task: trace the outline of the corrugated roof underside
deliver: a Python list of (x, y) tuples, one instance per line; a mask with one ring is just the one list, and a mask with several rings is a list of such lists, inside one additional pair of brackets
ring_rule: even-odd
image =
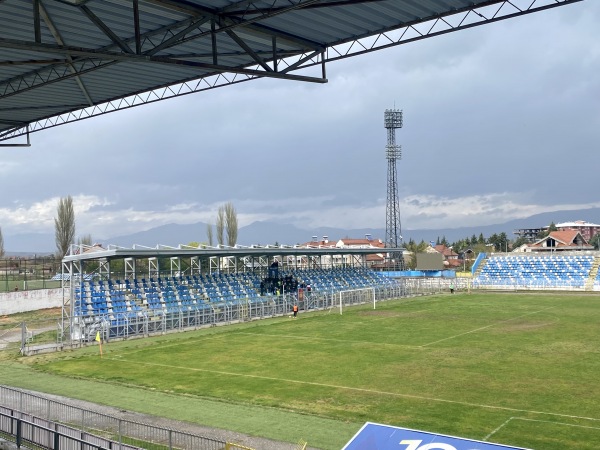
[[(141, 52), (146, 52), (195, 23), (195, 29), (185, 34), (194, 38), (156, 52), (155, 57), (170, 58), (172, 61), (146, 61), (143, 56), (136, 56), (132, 4), (130, 0), (91, 0), (82, 3), (83, 8), (63, 2), (42, 0), (41, 43), (50, 46), (63, 45), (71, 48), (70, 52), (36, 48), (32, 4), (31, 0), (6, 0), (0, 3), (0, 37), (11, 43), (0, 43), (0, 60), (11, 64), (0, 64), (0, 131), (11, 128), (16, 121), (26, 123), (89, 106), (88, 96), (95, 104), (205, 76), (215, 71), (201, 64), (213, 64), (212, 43), (210, 31), (212, 14), (221, 14), (222, 26), (227, 26), (257, 54), (269, 61), (272, 49), (271, 32), (277, 34), (277, 51), (298, 54), (368, 36), (487, 2), (460, 0), (393, 0), (340, 5), (336, 0), (324, 0), (296, 10), (290, 5), (305, 2), (284, 0), (256, 2), (247, 7), (244, 13), (235, 10), (237, 1), (194, 0), (180, 3), (177, 7), (160, 5), (158, 1), (140, 1)], [(217, 36), (217, 64), (240, 68), (257, 65), (251, 56), (228, 33), (220, 32)], [(78, 54), (75, 50), (109, 52), (128, 57), (112, 63), (106, 55), (89, 60), (92, 54)], [(237, 20), (256, 19), (258, 15), (273, 12), (273, 8), (289, 8), (283, 12), (238, 26), (229, 18), (237, 12)], [(95, 20), (103, 23), (117, 36), (125, 50), (116, 45), (108, 34), (95, 24)], [(73, 65), (87, 59), (91, 62), (85, 66), (86, 71), (77, 77), (72, 76)], [(184, 59), (188, 63), (172, 64), (174, 58)]]

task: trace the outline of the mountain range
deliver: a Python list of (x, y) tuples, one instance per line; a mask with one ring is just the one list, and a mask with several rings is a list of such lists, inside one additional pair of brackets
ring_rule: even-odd
[[(589, 208), (589, 209), (554, 211), (492, 225), (453, 228), (417, 229), (404, 229), (402, 233), (404, 241), (412, 239), (417, 242), (423, 241), (428, 242), (444, 237), (450, 242), (481, 234), (486, 238), (494, 234), (506, 233), (510, 240), (515, 238), (514, 230), (524, 228), (540, 228), (550, 224), (580, 220), (593, 223), (600, 223), (600, 208)], [(245, 245), (259, 244), (264, 245), (277, 243), (291, 245), (309, 242), (316, 236), (319, 240), (326, 236), (331, 240), (337, 240), (343, 238), (364, 238), (367, 233), (374, 239), (385, 239), (385, 228), (346, 229), (342, 228), (323, 227), (307, 230), (288, 223), (258, 221), (238, 229), (238, 244)], [(124, 247), (139, 245), (155, 247), (159, 244), (171, 246), (193, 242), (206, 242), (206, 224), (202, 222), (192, 224), (168, 224), (131, 234), (113, 237), (99, 242), (104, 245), (112, 244)], [(48, 254), (54, 251), (54, 233), (29, 233), (4, 236), (6, 254)]]

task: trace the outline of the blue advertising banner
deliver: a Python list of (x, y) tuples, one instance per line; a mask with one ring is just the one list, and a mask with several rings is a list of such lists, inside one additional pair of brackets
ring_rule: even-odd
[(514, 447), (444, 435), (367, 422), (342, 450), (497, 450), (506, 449), (527, 450), (519, 447)]

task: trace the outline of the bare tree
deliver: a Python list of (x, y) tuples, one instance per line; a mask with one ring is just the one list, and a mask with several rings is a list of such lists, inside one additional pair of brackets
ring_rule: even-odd
[(207, 223), (207, 229), (206, 229), (208, 244), (209, 246), (213, 247), (214, 242), (213, 231), (213, 226), (211, 223)]
[(224, 205), (225, 222), (227, 231), (227, 241), (229, 246), (233, 248), (236, 244), (238, 235), (238, 227), (237, 214), (233, 204), (230, 202)]
[(3, 236), (2, 233), (1, 226), (0, 229), (0, 258), (4, 256), (5, 253)]
[(217, 241), (219, 245), (223, 245), (224, 241), (225, 216), (225, 210), (223, 206), (220, 206), (217, 213), (216, 226), (216, 233)]
[(92, 246), (93, 244), (92, 238), (91, 234), (87, 234), (79, 237), (77, 243), (79, 245)]
[(66, 254), (71, 243), (73, 243), (75, 232), (75, 219), (72, 196), (68, 196), (68, 197), (59, 199), (57, 210), (57, 216), (55, 219), (55, 238), (57, 250), (57, 256), (62, 259)]

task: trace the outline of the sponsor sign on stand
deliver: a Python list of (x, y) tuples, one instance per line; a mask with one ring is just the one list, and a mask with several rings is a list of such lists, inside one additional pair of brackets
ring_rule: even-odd
[(509, 446), (445, 435), (367, 422), (351, 440), (346, 445), (342, 450), (528, 450), (522, 448)]

